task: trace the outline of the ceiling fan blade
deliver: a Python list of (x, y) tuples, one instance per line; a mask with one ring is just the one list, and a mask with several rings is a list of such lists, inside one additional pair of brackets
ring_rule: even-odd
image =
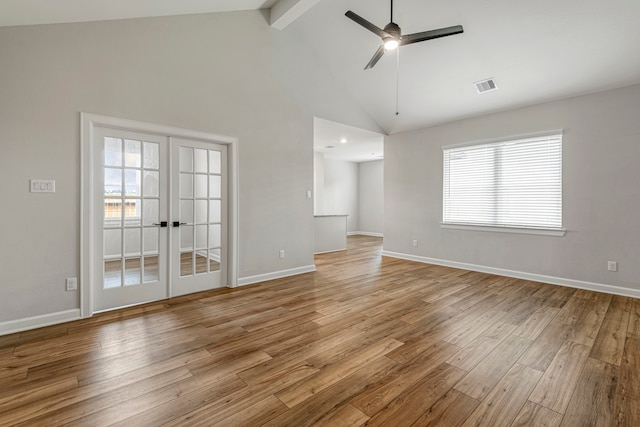
[(449, 27), (417, 33), (402, 36), (399, 45), (405, 45), (428, 40), (449, 36), (457, 34), (463, 33), (463, 28), (460, 24), (455, 26)]
[(385, 53), (385, 49), (384, 45), (381, 45), (375, 53), (367, 65), (366, 64), (365, 70), (372, 68), (373, 68), (380, 59), (384, 54)]
[(380, 28), (353, 12), (349, 10), (345, 13), (345, 17), (346, 16), (365, 28), (382, 38), (383, 37), (390, 36)]

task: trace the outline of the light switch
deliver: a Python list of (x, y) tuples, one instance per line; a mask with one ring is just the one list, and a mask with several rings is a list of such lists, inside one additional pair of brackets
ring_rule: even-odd
[(31, 179), (30, 182), (30, 191), (33, 193), (40, 193), (44, 192), (51, 193), (55, 193), (55, 180), (45, 180)]

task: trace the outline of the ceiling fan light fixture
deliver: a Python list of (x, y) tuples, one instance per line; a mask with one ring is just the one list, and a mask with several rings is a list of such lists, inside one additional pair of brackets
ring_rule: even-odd
[(383, 39), (384, 43), (385, 51), (390, 51), (395, 50), (399, 45), (399, 41), (392, 37), (387, 37)]

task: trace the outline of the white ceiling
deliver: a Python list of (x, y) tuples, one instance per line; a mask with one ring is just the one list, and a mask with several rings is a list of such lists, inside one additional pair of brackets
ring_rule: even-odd
[[(393, 133), (592, 92), (640, 83), (640, 24), (640, 0), (543, 0), (529, 1), (493, 0), (395, 0), (394, 20), (406, 34), (459, 24), (464, 27), (464, 34), (404, 46), (400, 48), (399, 115), (395, 116), (396, 88), (396, 58), (389, 53), (371, 70), (362, 70), (380, 44), (377, 37), (343, 15), (349, 9), (382, 28), (389, 20), (389, 0), (280, 0), (281, 9), (297, 8), (294, 21), (281, 31), (298, 38), (319, 56), (339, 82), (387, 133)], [(3, 0), (0, 4), (0, 25), (14, 25), (95, 20), (268, 8), (276, 4), (275, 0)], [(472, 83), (490, 77), (495, 77), (499, 90), (478, 95)]]
[(319, 118), (314, 118), (314, 151), (319, 152), (324, 154), (324, 158), (329, 159), (357, 162), (362, 162), (382, 159), (384, 151), (384, 136), (381, 134), (339, 123)]
[(28, 25), (35, 24), (81, 22), (104, 20), (205, 13), (270, 8), (277, 0), (0, 0), (0, 26)]

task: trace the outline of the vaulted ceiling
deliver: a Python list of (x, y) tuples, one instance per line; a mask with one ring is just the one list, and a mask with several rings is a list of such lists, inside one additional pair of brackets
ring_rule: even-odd
[[(525, 1), (499, 0), (395, 0), (394, 20), (405, 34), (460, 24), (465, 28), (463, 34), (400, 47), (399, 68), (395, 54), (386, 54), (372, 70), (362, 70), (380, 44), (380, 39), (343, 15), (350, 9), (381, 28), (389, 22), (389, 0), (109, 0), (3, 0), (0, 4), (0, 25), (14, 25), (79, 21), (270, 8), (273, 29), (299, 38), (318, 56), (339, 82), (375, 120), (386, 133), (395, 133), (567, 97), (640, 83), (640, 0), (547, 0)], [(479, 95), (473, 83), (489, 77), (495, 78), (499, 89)]]
[[(543, 0), (529, 1), (493, 0), (395, 0), (394, 20), (405, 34), (460, 24), (465, 28), (463, 34), (400, 47), (398, 116), (396, 116), (396, 57), (386, 54), (372, 70), (362, 70), (379, 45), (379, 38), (343, 16), (346, 10), (352, 10), (380, 27), (389, 22), (389, 0), (323, 0), (291, 25), (321, 57), (334, 74), (388, 134), (582, 94), (640, 83), (640, 0)], [(498, 90), (478, 94), (473, 83), (491, 77), (496, 79)]]

